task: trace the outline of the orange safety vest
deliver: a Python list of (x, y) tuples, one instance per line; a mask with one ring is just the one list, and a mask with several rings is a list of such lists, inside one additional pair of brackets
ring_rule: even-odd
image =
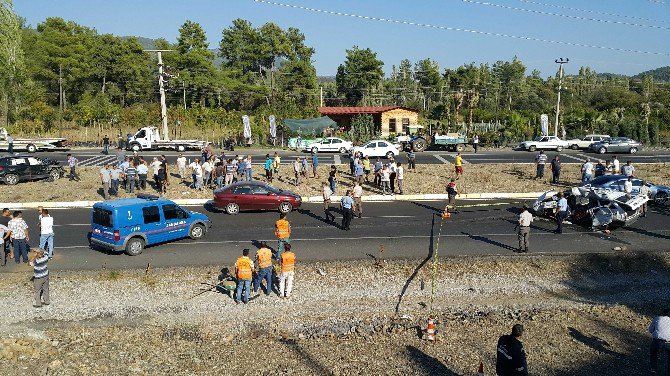
[(259, 268), (263, 269), (264, 268), (271, 267), (272, 265), (272, 260), (271, 262), (272, 254), (269, 248), (262, 248), (260, 249), (259, 249), (256, 256), (258, 261)]
[(238, 279), (252, 279), (252, 262), (248, 257), (244, 256), (237, 259), (236, 264), (236, 275)]
[(295, 261), (295, 256), (294, 252), (286, 251), (282, 253), (281, 258), (281, 272), (283, 273), (287, 272), (294, 271)]
[(291, 233), (291, 230), (290, 225), (288, 221), (284, 219), (279, 219), (281, 220), (276, 221), (276, 229), (275, 234), (277, 238), (282, 239), (289, 238)]

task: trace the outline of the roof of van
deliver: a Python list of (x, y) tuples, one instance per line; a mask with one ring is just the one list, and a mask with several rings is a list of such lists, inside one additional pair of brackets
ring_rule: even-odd
[(173, 203), (173, 201), (162, 198), (151, 199), (141, 198), (123, 198), (125, 199), (109, 200), (97, 203), (93, 206), (102, 206), (116, 208), (146, 204), (158, 202), (163, 203)]

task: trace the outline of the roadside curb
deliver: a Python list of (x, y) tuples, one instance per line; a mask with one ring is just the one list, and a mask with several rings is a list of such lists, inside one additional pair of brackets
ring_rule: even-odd
[[(33, 209), (41, 206), (47, 208), (91, 208), (95, 203), (103, 201), (75, 201), (71, 202), (37, 202), (15, 203), (0, 203), (0, 208), (21, 209)], [(448, 194), (422, 194), (420, 195), (375, 195), (363, 196), (362, 201), (369, 202), (419, 201), (444, 200), (448, 199)], [(461, 200), (477, 200), (506, 199), (535, 199), (545, 192), (528, 192), (526, 193), (479, 193), (463, 194), (458, 197)], [(204, 205), (211, 201), (211, 199), (175, 199), (174, 202), (180, 205), (188, 206), (197, 205)], [(302, 202), (313, 203), (320, 203), (324, 201), (321, 196), (304, 197)], [(339, 200), (342, 196), (332, 196), (332, 200)]]

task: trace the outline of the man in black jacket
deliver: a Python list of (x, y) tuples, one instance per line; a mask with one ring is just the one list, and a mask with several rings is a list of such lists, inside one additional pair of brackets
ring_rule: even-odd
[(523, 332), (523, 325), (517, 324), (513, 326), (511, 335), (504, 335), (499, 338), (497, 348), (496, 374), (499, 376), (528, 376), (527, 363), (523, 344), (519, 339)]

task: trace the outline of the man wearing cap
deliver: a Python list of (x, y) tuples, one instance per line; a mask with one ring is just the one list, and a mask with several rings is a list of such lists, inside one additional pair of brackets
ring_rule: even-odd
[(523, 326), (520, 323), (513, 326), (511, 335), (504, 335), (499, 338), (497, 345), (497, 351), (496, 372), (497, 376), (528, 376), (526, 357), (524, 348), (520, 338), (524, 330)]
[(518, 239), (518, 252), (528, 252), (529, 244), (530, 229), (530, 225), (533, 220), (533, 217), (528, 210), (528, 206), (524, 205), (518, 219), (518, 233), (517, 231)]

